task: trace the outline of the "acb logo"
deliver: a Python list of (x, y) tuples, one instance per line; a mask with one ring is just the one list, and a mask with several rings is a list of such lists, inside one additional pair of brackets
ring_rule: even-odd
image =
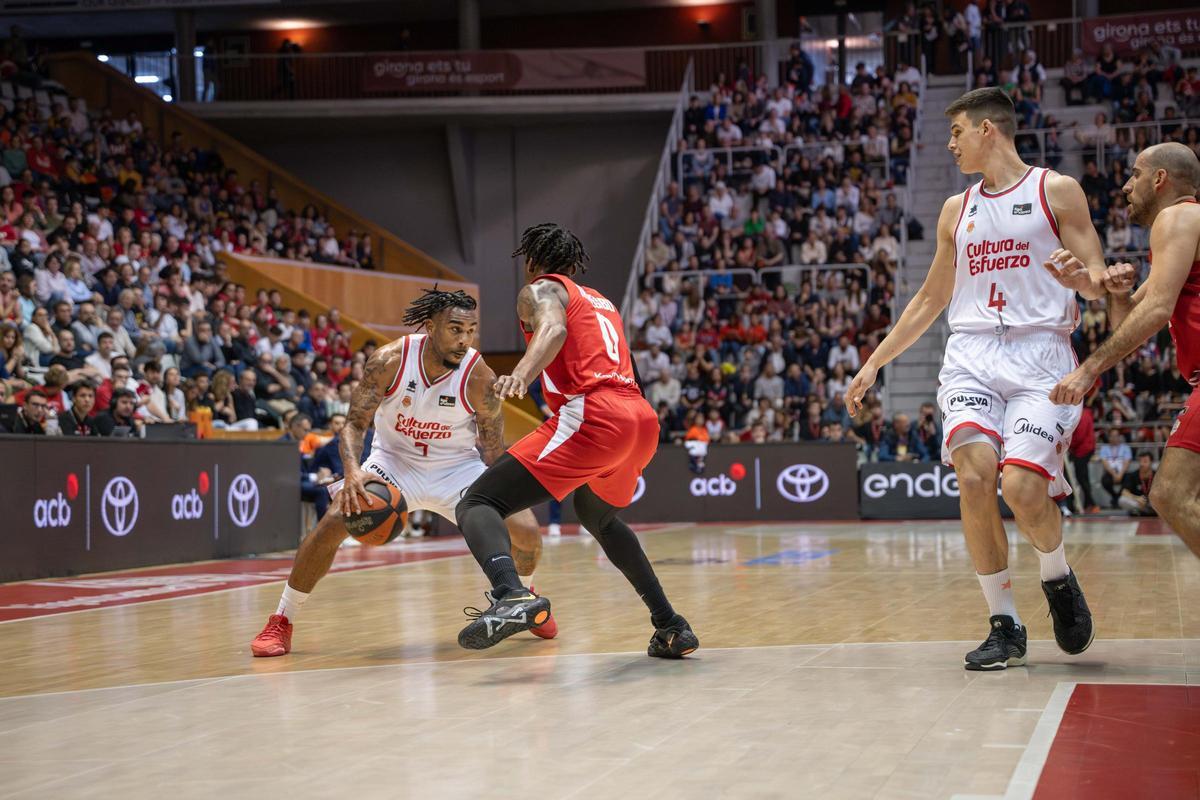
[(736, 462), (730, 466), (728, 475), (723, 473), (710, 478), (697, 477), (691, 481), (689, 487), (691, 494), (695, 497), (726, 497), (734, 495), (737, 489), (737, 482), (744, 478), (746, 474), (746, 468), (740, 463)]
[(70, 525), (72, 517), (72, 509), (71, 502), (77, 497), (79, 490), (78, 477), (73, 473), (69, 473), (66, 480), (65, 495), (63, 491), (57, 492), (53, 497), (35, 500), (33, 508), (33, 518), (35, 527), (41, 529), (66, 527)]
[(201, 471), (198, 478), (197, 487), (183, 494), (174, 494), (171, 499), (171, 512), (172, 518), (178, 521), (189, 520), (199, 520), (203, 515), (205, 510), (203, 497), (208, 494), (210, 486), (209, 478), (206, 471)]

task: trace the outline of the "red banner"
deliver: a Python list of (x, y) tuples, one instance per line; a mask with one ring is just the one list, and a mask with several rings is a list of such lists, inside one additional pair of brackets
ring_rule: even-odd
[(1111, 45), (1118, 56), (1130, 55), (1144, 49), (1154, 42), (1175, 47), (1185, 51), (1193, 50), (1200, 46), (1200, 8), (1171, 12), (1090, 18), (1083, 21), (1083, 50), (1093, 56), (1100, 52), (1104, 45)]
[(644, 86), (646, 81), (644, 52), (639, 50), (587, 51), (495, 51), (440, 53), (412, 53), (384, 54), (367, 58), (363, 76), (363, 90), (373, 92), (446, 92), (494, 89), (551, 90), (619, 88)]

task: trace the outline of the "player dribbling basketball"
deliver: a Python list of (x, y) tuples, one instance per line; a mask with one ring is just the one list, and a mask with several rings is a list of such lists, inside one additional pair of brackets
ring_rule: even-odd
[[(504, 452), (502, 402), (494, 390), (495, 375), (472, 345), (479, 327), (476, 301), (462, 291), (448, 292), (429, 289), (408, 308), (404, 322), (427, 331), (404, 336), (378, 349), (366, 363), (363, 378), (354, 393), (339, 447), (346, 475), (327, 514), (302, 542), (278, 607), (251, 646), (254, 656), (281, 656), (290, 651), (294, 618), (317, 583), (328, 570), (347, 533), (342, 516), (359, 512), (364, 506), (364, 483), (381, 478), (400, 490), (409, 510), (426, 509), (456, 522), (456, 507), (467, 488)], [(532, 575), (541, 551), (540, 532), (532, 512), (525, 511), (509, 520), (513, 560), (522, 575)], [(531, 631), (542, 638), (554, 638), (558, 628), (551, 616)], [(374, 424), (375, 431), (368, 459), (360, 465), (366, 431)]]
[[(983, 180), (945, 202), (938, 222), (938, 248), (925, 282), (891, 331), (855, 377), (845, 396), (850, 413), (856, 414), (879, 369), (912, 345), (948, 305), (951, 336), (947, 341), (938, 397), (945, 423), (943, 458), (958, 474), (964, 535), (990, 614), (990, 632), (981, 646), (964, 657), (969, 670), (994, 670), (1025, 664), (1027, 635), (1015, 605), (1008, 565), (1008, 544), (995, 489), (1002, 470), (1002, 493), (1023, 535), (1034, 545), (1059, 647), (1070, 655), (1085, 651), (1093, 639), (1092, 617), (1074, 572), (1068, 567), (1063, 546), (1061, 513), (1051, 498), (1070, 492), (1063, 472), (1063, 452), (1081, 415), (1078, 406), (1056, 406), (1048, 400), (1049, 388), (1076, 366), (1069, 336), (1079, 319), (1076, 290), (1089, 299), (1104, 296), (1102, 251), (1082, 188), (1074, 179), (1023, 163), (1013, 142), (1016, 123), (1012, 101), (1001, 88), (968, 91), (945, 110), (950, 122), (949, 149), (963, 174), (982, 172)], [(1080, 257), (1060, 269), (1056, 262), (1065, 246)]]

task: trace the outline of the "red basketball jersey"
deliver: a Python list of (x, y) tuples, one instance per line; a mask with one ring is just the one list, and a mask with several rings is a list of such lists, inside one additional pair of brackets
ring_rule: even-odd
[(1193, 262), (1188, 278), (1182, 288), (1170, 321), (1170, 331), (1177, 353), (1177, 359), (1181, 375), (1195, 387), (1200, 387), (1200, 260)]
[[(566, 289), (569, 298), (566, 310), (567, 337), (561, 350), (543, 372), (543, 387), (547, 402), (554, 411), (570, 398), (605, 388), (613, 388), (639, 394), (620, 315), (613, 303), (594, 290), (577, 284), (566, 276), (548, 273), (534, 280), (556, 280)], [(527, 345), (533, 334), (521, 326)]]

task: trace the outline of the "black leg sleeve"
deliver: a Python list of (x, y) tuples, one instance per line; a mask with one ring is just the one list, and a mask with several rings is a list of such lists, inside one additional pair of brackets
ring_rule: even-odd
[(576, 490), (574, 494), (574, 507), (581, 523), (600, 543), (609, 561), (620, 570), (636, 590), (651, 613), (652, 620), (656, 627), (665, 627), (674, 616), (674, 612), (636, 536), (630, 528), (616, 516), (618, 509), (602, 500), (586, 485)]
[(474, 556), (500, 597), (508, 589), (523, 588), (511, 555), (511, 541), (504, 521), (509, 515), (554, 498), (519, 461), (506, 452), (474, 482), (456, 508), (457, 522)]

